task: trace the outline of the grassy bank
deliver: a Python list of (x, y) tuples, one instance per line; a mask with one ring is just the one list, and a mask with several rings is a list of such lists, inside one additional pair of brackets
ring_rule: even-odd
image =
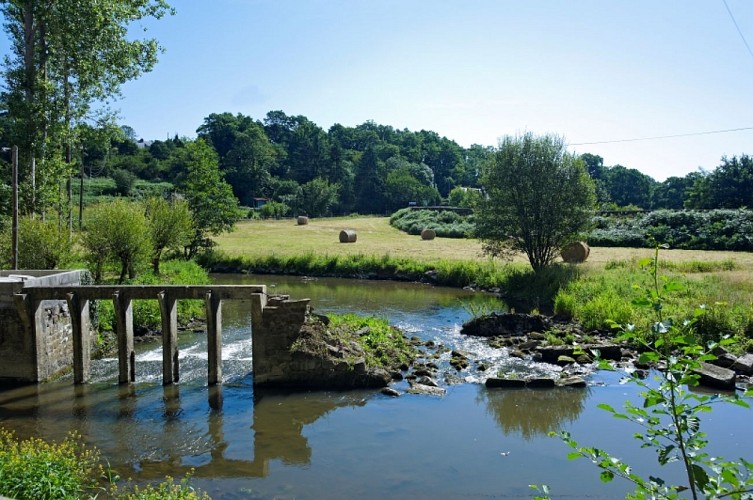
[[(561, 264), (540, 275), (533, 274), (522, 255), (508, 263), (482, 256), (480, 243), (475, 240), (441, 238), (425, 241), (391, 227), (387, 217), (354, 217), (311, 220), (308, 225), (298, 226), (295, 220), (255, 221), (241, 222), (233, 233), (216, 238), (216, 251), (203, 262), (214, 270), (282, 274), (314, 275), (426, 281), (447, 286), (474, 286), (489, 290), (498, 290), (509, 306), (521, 311), (536, 309), (556, 312), (571, 317), (589, 329), (605, 329), (611, 320), (645, 329), (653, 319), (645, 309), (633, 307), (631, 300), (638, 296), (634, 285), (642, 285), (650, 277), (639, 267), (639, 260), (653, 256), (653, 250), (625, 248), (593, 248), (587, 262), (577, 266)], [(735, 336), (738, 350), (753, 349), (753, 253), (680, 250), (668, 249), (660, 252), (660, 274), (681, 284), (683, 291), (673, 296), (666, 307), (677, 318), (691, 317), (698, 307), (703, 305), (705, 311), (697, 327), (699, 340), (717, 339), (722, 334)], [(358, 235), (356, 243), (339, 243), (339, 231), (352, 228)]]

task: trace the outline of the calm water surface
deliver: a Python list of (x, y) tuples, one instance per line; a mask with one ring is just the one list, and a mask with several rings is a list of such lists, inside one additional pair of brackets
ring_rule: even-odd
[[(353, 312), (383, 316), (413, 335), (467, 351), (493, 368), (481, 373), (473, 367), (456, 375), (443, 398), (407, 394), (393, 399), (374, 391), (320, 392), (290, 395), (253, 392), (251, 371), (250, 316), (247, 303), (225, 302), (223, 306), (223, 386), (214, 389), (206, 386), (207, 361), (204, 335), (183, 333), (180, 342), (181, 383), (172, 387), (161, 387), (161, 349), (155, 345), (142, 345), (136, 361), (137, 383), (129, 387), (117, 386), (117, 363), (113, 359), (94, 362), (94, 383), (75, 388), (69, 380), (0, 392), (0, 426), (13, 429), (20, 435), (62, 439), (71, 429), (79, 432), (87, 443), (97, 446), (119, 475), (144, 481), (193, 472), (193, 483), (216, 498), (463, 498), (531, 497), (530, 483), (549, 484), (556, 498), (620, 498), (631, 488), (622, 483), (601, 484), (596, 468), (583, 460), (566, 461), (567, 448), (558, 439), (548, 437), (547, 432), (567, 429), (584, 445), (597, 445), (633, 464), (639, 474), (657, 474), (653, 452), (639, 449), (631, 434), (636, 430), (595, 408), (602, 401), (619, 408), (625, 399), (636, 397), (633, 387), (619, 384), (620, 375), (600, 373), (590, 376), (588, 390), (488, 390), (481, 384), (488, 373), (507, 372), (546, 374), (558, 370), (507, 358), (505, 351), (488, 348), (483, 340), (459, 336), (460, 325), (470, 317), (470, 310), (486, 307), (491, 298), (479, 294), (414, 284), (260, 276), (217, 276), (217, 283), (260, 283), (274, 286), (273, 291), (290, 294), (292, 298), (309, 297), (316, 312)], [(752, 412), (738, 407), (721, 407), (702, 420), (713, 445), (711, 451), (729, 458), (750, 457)], [(665, 479), (680, 481), (679, 469), (660, 470)]]

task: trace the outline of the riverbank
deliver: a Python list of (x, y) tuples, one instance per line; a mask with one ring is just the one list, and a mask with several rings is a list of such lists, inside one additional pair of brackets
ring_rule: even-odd
[[(216, 238), (215, 250), (203, 258), (202, 265), (215, 272), (305, 275), (426, 282), (436, 285), (469, 288), (493, 292), (505, 302), (498, 307), (503, 310), (554, 313), (579, 323), (588, 331), (604, 331), (611, 322), (634, 325), (635, 330), (648, 332), (655, 318), (650, 310), (634, 306), (631, 301), (639, 296), (636, 287), (644, 288), (652, 279), (643, 268), (643, 260), (653, 257), (653, 249), (592, 248), (588, 261), (578, 265), (560, 263), (541, 273), (534, 273), (521, 255), (509, 263), (481, 256), (481, 245), (475, 240), (439, 238), (428, 241), (402, 232), (390, 226), (387, 217), (348, 217), (310, 220), (299, 227), (294, 220), (246, 221), (238, 224), (236, 231)], [(753, 253), (671, 250), (661, 250), (658, 271), (666, 279), (677, 283), (680, 291), (668, 299), (665, 310), (679, 321), (695, 316), (697, 308), (704, 306), (704, 312), (697, 324), (698, 341), (706, 343), (728, 335), (736, 341), (731, 349), (737, 353), (753, 351)], [(358, 237), (355, 243), (339, 243), (338, 232), (345, 229), (356, 231)]]

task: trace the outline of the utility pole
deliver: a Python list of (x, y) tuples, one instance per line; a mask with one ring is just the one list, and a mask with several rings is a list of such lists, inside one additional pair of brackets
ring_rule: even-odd
[(19, 223), (18, 190), (18, 147), (13, 145), (12, 150), (12, 232), (12, 264), (11, 266), (13, 270), (18, 270), (18, 231)]

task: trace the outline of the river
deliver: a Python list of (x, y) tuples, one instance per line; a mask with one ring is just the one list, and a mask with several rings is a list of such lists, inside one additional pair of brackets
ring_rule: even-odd
[[(52, 383), (0, 391), (0, 426), (14, 430), (20, 437), (37, 436), (58, 441), (75, 429), (89, 445), (96, 446), (120, 476), (142, 482), (170, 476), (181, 477), (192, 470), (192, 483), (216, 499), (371, 498), (468, 498), (531, 497), (530, 484), (549, 484), (554, 498), (620, 498), (633, 489), (624, 482), (601, 483), (598, 469), (585, 460), (567, 461), (568, 447), (547, 433), (566, 429), (583, 445), (602, 447), (633, 465), (637, 473), (658, 475), (671, 482), (682, 480), (681, 471), (672, 465), (659, 469), (653, 451), (641, 448), (632, 435), (637, 429), (595, 407), (601, 402), (620, 408), (626, 399), (637, 399), (635, 387), (621, 383), (621, 373), (601, 372), (589, 376), (587, 389), (529, 390), (487, 390), (481, 382), (498, 371), (547, 375), (559, 369), (508, 358), (504, 350), (490, 349), (483, 340), (460, 336), (459, 327), (474, 312), (502, 306), (488, 295), (418, 284), (270, 276), (215, 275), (216, 283), (268, 284), (272, 291), (310, 299), (315, 312), (351, 312), (382, 316), (411, 335), (467, 351), (490, 368), (482, 372), (473, 366), (440, 383), (448, 390), (444, 397), (404, 394), (396, 399), (375, 391), (313, 392), (298, 394), (253, 393), (251, 368), (250, 315), (247, 303), (228, 301), (223, 304), (223, 385), (212, 389), (206, 386), (207, 360), (204, 334), (187, 332), (180, 335), (180, 383), (166, 388), (161, 385), (161, 348), (153, 343), (139, 345), (134, 386), (118, 386), (115, 359), (93, 361), (93, 383), (74, 387), (69, 376)], [(703, 427), (710, 437), (710, 451), (731, 459), (750, 456), (752, 437), (750, 410), (726, 404), (703, 416)], [(438, 362), (449, 373), (449, 353)], [(407, 386), (400, 382), (395, 387), (402, 392)]]

